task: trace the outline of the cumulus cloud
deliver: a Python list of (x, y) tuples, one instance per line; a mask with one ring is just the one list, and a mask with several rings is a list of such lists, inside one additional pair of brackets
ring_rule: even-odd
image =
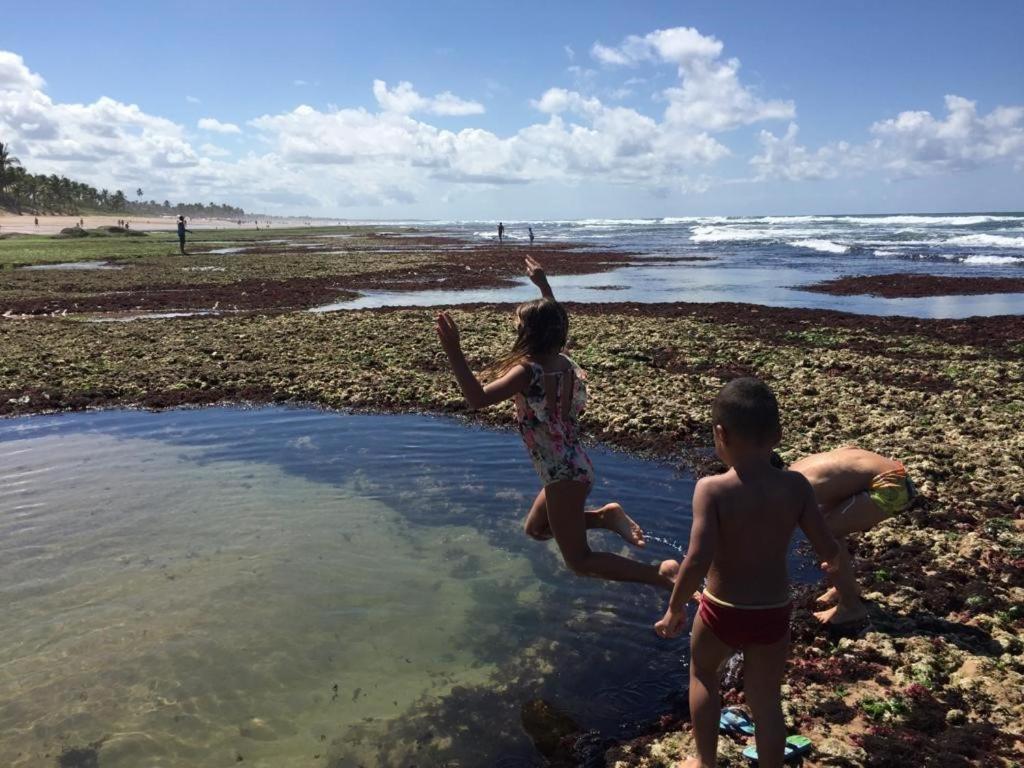
[[(759, 135), (761, 154), (754, 156), (749, 162), (756, 170), (756, 178), (760, 180), (773, 177), (787, 179), (792, 181), (825, 179), (834, 178), (839, 172), (835, 166), (836, 152), (830, 147), (823, 147), (812, 153), (805, 147), (797, 144), (798, 125), (790, 123), (784, 136), (778, 137), (766, 130), (762, 130)], [(844, 144), (839, 150), (847, 149)]]
[[(88, 104), (54, 102), (46, 92), (46, 82), (16, 54), (0, 51), (0, 136), (33, 172), (60, 173), (109, 189), (144, 187), (160, 198), (222, 200), (271, 211), (332, 213), (340, 207), (406, 205), (415, 200), (442, 200), (454, 183), (496, 185), (628, 185), (659, 196), (681, 191), (697, 194), (715, 184), (713, 165), (731, 153), (720, 135), (739, 124), (793, 114), (791, 103), (761, 100), (738, 80), (739, 62), (722, 58), (722, 42), (691, 29), (681, 28), (628, 38), (615, 48), (597, 45), (592, 54), (612, 67), (671, 62), (679, 68), (680, 84), (657, 94), (666, 102), (663, 114), (653, 116), (600, 97), (585, 88), (550, 87), (531, 101), (533, 118), (517, 130), (500, 134), (470, 125), (454, 131), (436, 124), (424, 115), (474, 115), (484, 108), (447, 92), (424, 97), (407, 81), (392, 87), (380, 79), (372, 84), (376, 107), (318, 108), (307, 105), (250, 119), (235, 153), (197, 139), (185, 126), (106, 96)], [(870, 125), (870, 140), (860, 144), (830, 143), (815, 150), (801, 145), (795, 122), (780, 135), (764, 130), (759, 135), (760, 149), (750, 161), (754, 179), (782, 178), (797, 181), (828, 179), (852, 170), (902, 176), (967, 170), (986, 163), (1009, 162), (1024, 168), (1024, 106), (1000, 107), (982, 115), (969, 100), (949, 96), (945, 116), (908, 111)], [(243, 133), (241, 126), (207, 117), (197, 123), (201, 131), (224, 134)], [(627, 84), (643, 87), (644, 77), (635, 77)]]
[(895, 117), (875, 122), (870, 128), (872, 139), (864, 143), (833, 142), (812, 151), (796, 142), (797, 127), (792, 123), (782, 138), (764, 130), (760, 134), (761, 152), (750, 160), (758, 179), (774, 177), (792, 180), (826, 179), (835, 177), (844, 171), (866, 172), (880, 171), (895, 179), (964, 172), (997, 162), (1011, 162), (1017, 170), (1024, 170), (1024, 106), (999, 106), (986, 115), (978, 115), (975, 102), (956, 95), (946, 95), (945, 102), (947, 113), (942, 119), (926, 111), (903, 111)]
[(655, 31), (643, 36), (632, 35), (613, 47), (596, 42), (591, 50), (592, 56), (603, 64), (611, 66), (632, 66), (645, 62), (675, 64), (681, 85), (665, 89), (661, 94), (667, 103), (664, 120), (695, 130), (722, 131), (765, 120), (792, 119), (795, 115), (795, 107), (792, 101), (763, 100), (741, 83), (739, 77), (740, 62), (737, 58), (721, 59), (724, 46), (716, 37), (704, 35), (694, 28), (678, 27)]
[(241, 130), (238, 125), (226, 122), (222, 122), (214, 118), (207, 117), (199, 119), (197, 124), (199, 129), (214, 132), (225, 134), (239, 134)]
[(1024, 164), (1024, 106), (998, 107), (985, 116), (978, 116), (975, 102), (956, 95), (946, 95), (945, 100), (947, 114), (944, 119), (937, 118), (927, 111), (905, 111), (892, 118), (874, 123), (870, 128), (875, 140), (871, 146), (877, 152), (881, 166), (898, 176), (914, 177), (937, 173), (970, 170), (998, 160), (1012, 160), (1019, 170)]
[(479, 102), (464, 100), (447, 91), (432, 97), (425, 97), (417, 93), (410, 82), (402, 81), (393, 89), (389, 89), (386, 82), (382, 80), (373, 80), (373, 93), (379, 105), (384, 111), (405, 114), (423, 112), (446, 116), (465, 116), (485, 113), (485, 107)]

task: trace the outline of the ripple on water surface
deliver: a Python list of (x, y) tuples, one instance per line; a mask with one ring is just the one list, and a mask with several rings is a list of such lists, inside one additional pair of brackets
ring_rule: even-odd
[[(520, 722), (523, 706), (542, 698), (584, 727), (611, 731), (670, 709), (683, 691), (685, 640), (663, 643), (650, 630), (664, 599), (648, 589), (576, 579), (567, 573), (552, 548), (523, 538), (519, 522), (537, 487), (517, 436), (426, 417), (337, 415), (296, 409), (211, 409), (160, 413), (110, 412), (0, 421), (0, 587), (5, 613), (0, 640), (0, 765), (51, 765), (63, 749), (95, 750), (102, 768), (212, 765), (243, 760), (250, 766), (347, 765), (497, 764), (498, 758), (529, 764), (537, 755)], [(600, 482), (592, 500), (621, 499), (662, 542), (685, 540), (693, 481), (664, 465), (595, 450)], [(654, 560), (677, 554), (669, 544), (653, 541), (644, 557)], [(619, 548), (618, 539), (601, 537), (600, 546)]]

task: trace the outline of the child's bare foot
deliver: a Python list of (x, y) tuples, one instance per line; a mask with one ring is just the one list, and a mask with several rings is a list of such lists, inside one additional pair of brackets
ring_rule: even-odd
[(700, 761), (696, 756), (691, 756), (693, 757), (686, 758), (683, 762), (679, 764), (679, 768), (703, 768), (703, 765)]
[(642, 529), (633, 519), (629, 517), (618, 503), (609, 503), (597, 511), (601, 516), (605, 528), (618, 534), (628, 543), (638, 547), (644, 547), (646, 543)]
[(831, 587), (824, 593), (817, 598), (816, 602), (824, 604), (830, 604), (835, 602), (838, 598), (838, 592), (835, 587)]
[(867, 611), (863, 604), (858, 603), (858, 607), (854, 608), (841, 604), (813, 614), (822, 624), (840, 625), (863, 620), (868, 616)]

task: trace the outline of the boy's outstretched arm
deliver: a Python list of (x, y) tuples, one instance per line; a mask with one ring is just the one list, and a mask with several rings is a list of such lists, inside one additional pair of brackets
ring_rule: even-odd
[(437, 331), (441, 344), (449, 359), (454, 374), (461, 391), (471, 409), (478, 409), (503, 401), (524, 390), (529, 382), (529, 373), (525, 366), (518, 364), (501, 377), (485, 386), (481, 385), (469, 366), (462, 351), (458, 329), (454, 321), (446, 311), (437, 315)]
[(682, 633), (686, 623), (685, 607), (706, 576), (713, 561), (718, 529), (717, 515), (713, 496), (710, 490), (708, 479), (701, 479), (695, 488), (692, 506), (693, 518), (688, 549), (672, 592), (667, 610), (662, 619), (655, 624), (655, 632), (660, 636), (666, 638), (676, 637)]
[(528, 278), (539, 288), (543, 297), (554, 300), (554, 296), (545, 272), (540, 262), (529, 256), (525, 260)]

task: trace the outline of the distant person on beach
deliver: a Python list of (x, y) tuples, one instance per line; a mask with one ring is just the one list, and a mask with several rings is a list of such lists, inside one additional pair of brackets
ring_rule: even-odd
[(534, 233), (532, 229), (532, 225), (531, 227), (528, 227), (528, 229), (529, 241), (531, 245), (534, 243)]
[(786, 730), (781, 703), (781, 686), (789, 648), (791, 604), (786, 560), (795, 527), (801, 527), (833, 582), (853, 581), (848, 562), (838, 558), (840, 550), (817, 505), (812, 488), (802, 474), (778, 470), (771, 462), (772, 453), (782, 436), (778, 404), (769, 387), (755, 378), (738, 378), (723, 386), (715, 400), (711, 411), (716, 455), (730, 468), (726, 473), (701, 479), (694, 489), (689, 545), (664, 616), (654, 626), (659, 637), (671, 638), (683, 633), (687, 618), (685, 606), (707, 576), (691, 635), (689, 702), (697, 754), (682, 764), (687, 768), (715, 767), (721, 714), (719, 685), (721, 665), (737, 650), (743, 650), (744, 693), (755, 723), (756, 751), (761, 768), (781, 767), (786, 746)]
[(519, 305), (515, 313), (517, 338), (511, 349), (482, 372), (488, 383), (483, 385), (471, 370), (462, 351), (459, 332), (451, 315), (444, 311), (437, 316), (437, 332), (459, 386), (470, 407), (476, 410), (511, 399), (515, 405), (517, 425), (543, 485), (524, 522), (524, 532), (539, 542), (554, 538), (567, 566), (578, 575), (618, 581), (639, 582), (670, 590), (679, 563), (668, 559), (655, 566), (607, 552), (592, 552), (587, 539), (587, 529), (602, 528), (612, 531), (634, 546), (645, 547), (643, 530), (614, 502), (592, 511), (585, 511), (585, 504), (594, 482), (594, 468), (580, 441), (579, 419), (587, 399), (586, 375), (563, 351), (568, 335), (568, 316), (563, 306), (556, 301), (541, 264), (529, 257), (526, 261), (528, 278), (541, 290), (542, 298)]
[(179, 242), (180, 254), (185, 255), (186, 232), (192, 235), (192, 231), (186, 228), (185, 216), (179, 215), (177, 223), (177, 231)]
[[(831, 531), (840, 543), (840, 557), (849, 562), (849, 554), (843, 539), (854, 533), (864, 532), (909, 508), (918, 494), (902, 463), (861, 448), (849, 446), (805, 457), (788, 466), (790, 471), (799, 472), (809, 481)], [(858, 585), (853, 581), (853, 589), (845, 592), (834, 587), (820, 597), (818, 602), (827, 603), (837, 602), (835, 606), (814, 614), (823, 622), (841, 624), (860, 621), (868, 615), (861, 599)]]
[(37, 215), (35, 218), (34, 216), (34, 224), (37, 228), (39, 225), (39, 220)]
[(499, 222), (498, 229), (498, 235), (499, 243), (502, 243), (504, 234), (505, 228), (502, 222)]

